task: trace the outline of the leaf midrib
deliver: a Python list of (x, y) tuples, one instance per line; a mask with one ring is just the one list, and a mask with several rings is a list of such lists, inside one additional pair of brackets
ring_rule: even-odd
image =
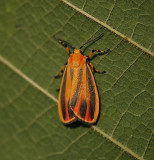
[[(57, 98), (56, 98), (50, 93), (35, 82), (21, 71), (17, 68), (10, 62), (1, 56), (0, 57), (0, 62), (1, 62), (11, 69), (11, 70), (17, 74), (29, 83), (34, 87), (40, 91), (55, 102), (58, 103), (58, 102)], [(123, 150), (131, 155), (136, 158), (140, 160), (145, 160), (142, 158), (144, 155), (141, 157), (134, 152), (130, 149), (125, 146), (121, 143), (106, 133), (97, 127), (95, 126), (91, 126), (92, 129), (110, 141), (119, 147)], [(49, 111), (48, 110), (48, 108), (47, 110), (42, 113)]]
[(125, 40), (127, 41), (136, 47), (140, 49), (144, 52), (152, 56), (153, 57), (154, 57), (154, 53), (148, 49), (139, 44), (132, 39), (123, 34), (110, 26), (96, 18), (88, 13), (72, 4), (66, 0), (62, 0), (63, 3), (66, 4), (78, 12), (82, 14), (92, 20), (103, 26), (112, 32), (121, 37)]

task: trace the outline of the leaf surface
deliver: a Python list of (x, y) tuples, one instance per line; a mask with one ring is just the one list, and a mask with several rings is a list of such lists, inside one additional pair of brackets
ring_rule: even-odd
[[(6, 160), (26, 160), (24, 159), (57, 160), (61, 159), (94, 160), (112, 159), (123, 160), (143, 159), (152, 160), (154, 151), (154, 102), (153, 93), (154, 89), (153, 74), (154, 63), (153, 60), (153, 42), (154, 38), (153, 33), (154, 19), (152, 11), (154, 7), (153, 1), (101, 1), (77, 1), (73, 0), (65, 1), (49, 0), (39, 1), (35, 0), (27, 1), (15, 0), (12, 3), (4, 0), (1, 0), (0, 5), (0, 107), (0, 151), (1, 159)], [(56, 92), (60, 85), (61, 79), (54, 79), (54, 77), (61, 69), (68, 58), (67, 51), (52, 37), (55, 35), (69, 42), (77, 48), (81, 46), (87, 40), (101, 34), (104, 33), (103, 37), (88, 47), (85, 52), (87, 56), (92, 49), (106, 50), (110, 48), (111, 50), (108, 54), (94, 58), (92, 62), (97, 69), (107, 71), (104, 75), (94, 73), (100, 96), (101, 108), (99, 121), (96, 126), (89, 127), (81, 126), (74, 128), (65, 126), (60, 122), (57, 109), (58, 92)]]

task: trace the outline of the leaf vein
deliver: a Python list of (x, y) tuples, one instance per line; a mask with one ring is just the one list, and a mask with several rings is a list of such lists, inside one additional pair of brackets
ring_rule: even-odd
[(153, 131), (148, 141), (147, 145), (143, 154), (142, 156), (143, 158), (147, 150), (151, 140), (153, 135)]
[(135, 60), (134, 58), (134, 60), (123, 72), (117, 79), (111, 87), (112, 89), (114, 86), (118, 81), (125, 73), (134, 63), (138, 60), (142, 53), (140, 54), (139, 55)]
[(12, 64), (4, 58), (1, 56), (0, 57), (0, 61), (11, 69), (16, 73), (22, 77), (22, 78), (28, 82), (33, 86), (42, 92), (47, 96), (53, 100), (54, 102), (58, 103), (58, 101), (54, 96), (49, 93), (44, 89), (36, 83), (21, 71), (18, 69)]
[(103, 136), (107, 139), (114, 143), (115, 144), (119, 147), (121, 148), (128, 153), (136, 158), (140, 160), (145, 160), (143, 158), (138, 155), (128, 148), (116, 140), (112, 137), (107, 134), (103, 131), (97, 127), (96, 126), (92, 126), (92, 127), (94, 130), (95, 131), (102, 135)]
[(154, 56), (154, 53), (141, 45), (136, 42), (132, 39), (126, 36), (110, 26), (103, 22), (91, 15), (79, 8), (72, 4), (66, 0), (62, 0), (63, 3), (69, 6), (80, 13), (94, 21), (98, 23), (99, 24), (100, 24), (112, 32), (126, 40), (133, 45), (147, 53), (152, 56)]
[(61, 154), (63, 154), (74, 144), (79, 140), (81, 139), (79, 138), (81, 138), (89, 132), (89, 129), (87, 130), (81, 134), (76, 138), (67, 146), (66, 147), (63, 151), (58, 152), (51, 154), (47, 155), (44, 157), (38, 158), (40, 159), (49, 158), (49, 157)]
[(110, 11), (108, 16), (106, 20), (105, 19), (105, 23), (107, 23), (109, 18), (110, 18), (112, 12), (115, 6), (117, 1), (115, 0), (114, 1), (114, 3), (112, 9), (111, 7), (111, 11)]

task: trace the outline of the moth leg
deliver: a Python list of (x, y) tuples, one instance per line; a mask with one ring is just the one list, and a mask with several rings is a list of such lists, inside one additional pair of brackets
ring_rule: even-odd
[(66, 43), (62, 40), (55, 36), (54, 37), (55, 39), (66, 48), (66, 50), (70, 56), (71, 53)]
[(59, 73), (60, 74), (58, 74), (53, 78), (57, 78), (60, 77), (63, 73), (66, 67), (67, 63), (65, 64), (64, 65)]
[(57, 92), (61, 91), (60, 90), (60, 88), (56, 89)]
[(89, 62), (89, 64), (92, 69), (92, 71), (94, 71), (102, 74), (107, 72), (105, 71), (100, 71), (95, 68), (92, 63)]
[(88, 58), (88, 59), (92, 57), (93, 53), (96, 52), (104, 54), (109, 52), (111, 50), (109, 49), (106, 51), (96, 50), (92, 50), (89, 55)]

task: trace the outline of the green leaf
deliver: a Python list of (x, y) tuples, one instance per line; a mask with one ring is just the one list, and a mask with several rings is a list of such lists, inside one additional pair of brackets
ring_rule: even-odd
[[(138, 0), (132, 1), (123, 0), (115, 1), (102, 0), (96, 1), (80, 1), (71, 0), (67, 1), (47, 0), (42, 1), (34, 0), (29, 1), (19, 0), (9, 1), (1, 0), (0, 3), (0, 101), (0, 154), (2, 160), (36, 160), (34, 159), (47, 160), (71, 159), (82, 160), (104, 159), (111, 160), (126, 160), (141, 159), (152, 160), (154, 151), (154, 100), (153, 96), (154, 86), (153, 75), (154, 61), (153, 63), (154, 48), (153, 43), (154, 39), (153, 32), (154, 20), (153, 12), (154, 6), (153, 1), (142, 1)], [(92, 62), (97, 69), (106, 71), (105, 75), (94, 74), (98, 88), (100, 97), (100, 116), (97, 125), (89, 127), (81, 126), (75, 127), (66, 127), (60, 121), (57, 109), (58, 94), (56, 91), (60, 85), (61, 79), (54, 79), (54, 77), (61, 69), (68, 58), (67, 51), (52, 37), (55, 35), (71, 43), (77, 48), (89, 39), (101, 34), (105, 34), (102, 38), (87, 48), (84, 55), (88, 55), (92, 49), (111, 50), (108, 54), (94, 58)]]

